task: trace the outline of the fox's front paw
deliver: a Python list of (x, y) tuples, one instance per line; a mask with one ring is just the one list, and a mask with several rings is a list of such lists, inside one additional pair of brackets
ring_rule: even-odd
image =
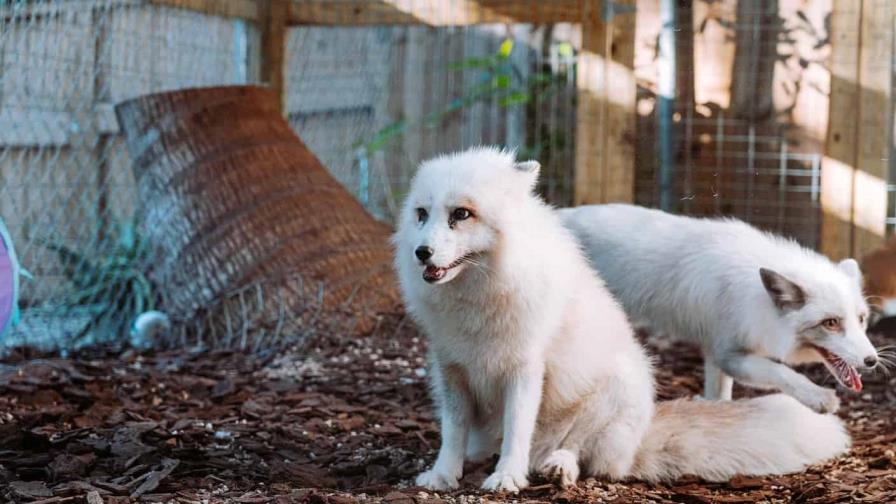
[(417, 475), (416, 485), (435, 491), (442, 491), (454, 489), (459, 487), (458, 477), (454, 475), (438, 471), (434, 468)]
[(516, 473), (508, 471), (496, 471), (484, 481), (482, 488), (483, 490), (495, 492), (503, 492), (516, 493), (520, 490), (528, 487), (528, 481), (525, 473)]
[(819, 413), (823, 414), (836, 412), (839, 408), (840, 402), (835, 390), (820, 387), (810, 394), (806, 394), (796, 398), (808, 407)]

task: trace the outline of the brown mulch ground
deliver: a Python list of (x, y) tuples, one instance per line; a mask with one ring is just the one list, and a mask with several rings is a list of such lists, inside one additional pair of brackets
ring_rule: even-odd
[[(318, 338), (302, 358), (286, 356), (248, 357), (235, 353), (166, 353), (154, 355), (83, 353), (73, 360), (15, 352), (0, 363), (0, 502), (82, 503), (166, 502), (177, 503), (337, 503), (365, 501), (411, 504), (415, 502), (478, 502), (498, 498), (476, 491), (490, 467), (468, 467), (461, 492), (437, 495), (412, 486), (414, 476), (432, 461), (440, 441), (427, 394), (422, 341), (407, 327), (396, 334), (345, 341)], [(673, 484), (611, 483), (589, 479), (566, 491), (538, 480), (515, 500), (523, 502), (578, 501), (725, 503), (764, 501), (826, 502), (843, 501), (896, 502), (896, 407), (895, 378), (868, 377), (862, 395), (843, 394), (842, 416), (847, 420), (855, 442), (850, 454), (801, 474), (764, 478), (738, 478), (724, 485), (684, 479)], [(697, 394), (700, 382), (699, 357), (691, 347), (653, 344), (650, 351), (657, 356), (661, 398)], [(831, 378), (822, 370), (812, 369), (812, 378), (830, 385)]]

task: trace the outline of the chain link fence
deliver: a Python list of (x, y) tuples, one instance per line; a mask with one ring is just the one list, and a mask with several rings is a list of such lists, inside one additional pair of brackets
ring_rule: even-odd
[(393, 220), (410, 177), (419, 161), (444, 152), (482, 144), (496, 144), (516, 149), (520, 157), (541, 159), (546, 168), (542, 192), (554, 204), (567, 205), (572, 202), (575, 105), (575, 44), (580, 37), (579, 31), (569, 24), (535, 26), (520, 24), (465, 27), (437, 27), (409, 26), (362, 28), (296, 28), (289, 31), (288, 46), (287, 107), (290, 123), (330, 170), (380, 219)]
[[(0, 3), (0, 213), (23, 265), (34, 275), (21, 288), (22, 321), (3, 343), (69, 347), (96, 340), (122, 339), (137, 314), (164, 305), (163, 293), (145, 277), (139, 266), (154, 259), (136, 216), (139, 199), (132, 167), (113, 109), (115, 103), (148, 93), (194, 87), (260, 82), (262, 31), (254, 20), (199, 13), (148, 0), (16, 0)], [(392, 223), (417, 162), (436, 154), (480, 144), (495, 144), (517, 149), (520, 157), (538, 159), (544, 167), (540, 190), (549, 202), (562, 207), (573, 203), (576, 159), (577, 61), (583, 40), (579, 24), (545, 22), (462, 26), (296, 26), (288, 28), (286, 42), (285, 109), (289, 124), (329, 170), (379, 221)], [(830, 80), (832, 0), (697, 0), (677, 3), (671, 22), (657, 0), (637, 0), (637, 16), (634, 72), (638, 85), (635, 143), (635, 202), (692, 215), (731, 215), (818, 247), (821, 231), (821, 174)], [(247, 336), (256, 301), (278, 296), (268, 285), (237, 286), (204, 316), (228, 321), (212, 339), (219, 345), (252, 348), (303, 339), (272, 328), (257, 342)], [(198, 332), (202, 320), (173, 327), (168, 344), (209, 344)], [(342, 6), (331, 15), (352, 15)], [(891, 200), (888, 224), (896, 222)], [(879, 61), (892, 74), (893, 61)], [(243, 307), (225, 314), (220, 306)], [(311, 289), (325, 296), (325, 284)]]
[[(825, 66), (831, 51), (830, 29), (831, 1), (758, 0), (754, 1), (721, 0), (713, 1), (678, 2), (673, 12), (661, 12), (660, 2), (640, 2), (636, 72), (639, 78), (639, 97), (637, 202), (695, 216), (729, 215), (791, 237), (812, 248), (818, 247), (821, 233), (821, 169), (831, 71)], [(674, 30), (668, 25), (665, 17), (673, 16)], [(671, 58), (672, 71), (664, 68)], [(672, 29), (667, 38), (664, 29)]]
[[(7, 344), (67, 345), (83, 339), (91, 321), (109, 311), (120, 297), (132, 294), (124, 282), (108, 278), (93, 280), (92, 285), (83, 285), (85, 267), (106, 261), (127, 260), (140, 252), (139, 230), (134, 228), (135, 185), (129, 159), (119, 133), (112, 105), (141, 94), (185, 87), (251, 82), (256, 74), (249, 48), (258, 44), (259, 30), (249, 23), (133, 1), (117, 0), (40, 1), (4, 2), (0, 9), (0, 210), (22, 263), (35, 277), (22, 283), (20, 302), (23, 317)], [(154, 292), (141, 293), (142, 304), (133, 311), (152, 307)]]
[[(114, 115), (114, 104), (144, 94), (191, 87), (254, 83), (259, 81), (261, 32), (253, 21), (204, 14), (138, 0), (41, 0), (4, 2), (0, 8), (0, 212), (23, 266), (34, 275), (21, 288), (22, 319), (4, 344), (71, 347), (99, 340), (122, 339), (138, 313), (158, 307), (165, 295), (139, 269), (153, 258), (135, 214), (138, 197), (131, 163)], [(499, 144), (518, 149), (520, 156), (541, 158), (546, 165), (542, 191), (557, 205), (571, 203), (574, 145), (575, 45), (580, 35), (570, 24), (427, 28), (410, 26), (349, 28), (300, 27), (288, 29), (286, 94), (288, 122), (335, 176), (379, 219), (391, 223), (417, 161), (438, 153), (478, 144)], [(211, 339), (223, 345), (259, 345), (244, 340), (251, 313), (226, 313), (212, 306), (204, 316), (232, 320)], [(277, 295), (265, 285), (236, 288), (226, 306), (253, 307), (246, 299)], [(170, 343), (203, 342), (185, 323), (173, 329)], [(302, 335), (284, 335), (271, 328), (275, 340), (298, 341)], [(324, 284), (313, 289), (324, 295)]]

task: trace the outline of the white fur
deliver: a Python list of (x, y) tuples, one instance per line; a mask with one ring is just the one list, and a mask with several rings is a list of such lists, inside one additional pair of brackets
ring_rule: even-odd
[[(701, 345), (705, 357), (706, 379), (704, 394), (709, 399), (731, 399), (732, 377), (750, 386), (782, 390), (817, 411), (835, 411), (840, 403), (834, 391), (817, 385), (782, 363), (823, 362), (818, 352), (806, 346), (807, 342), (826, 348), (857, 368), (864, 367), (863, 360), (877, 354), (865, 334), (868, 308), (862, 293), (861, 276), (856, 261), (848, 259), (836, 265), (826, 258), (789, 240), (758, 230), (741, 221), (689, 218), (629, 205), (613, 204), (559, 210), (567, 226), (576, 233), (594, 266), (633, 319), (656, 330)], [(799, 287), (805, 295), (804, 304), (783, 309), (776, 306), (760, 277), (760, 268), (772, 269)], [(830, 316), (843, 318), (843, 333), (829, 333), (817, 327), (820, 320)]]
[(882, 315), (889, 317), (896, 316), (896, 298), (883, 298)]
[[(465, 458), (501, 452), (495, 472), (482, 483), (485, 490), (516, 491), (528, 485), (529, 470), (537, 470), (569, 485), (582, 473), (618, 479), (634, 476), (650, 480), (667, 479), (688, 472), (719, 480), (740, 473), (758, 474), (791, 472), (844, 451), (850, 442), (840, 422), (834, 416), (820, 416), (786, 397), (715, 404), (689, 401), (660, 406), (660, 415), (654, 416), (654, 386), (650, 361), (634, 337), (623, 310), (607, 291), (556, 214), (531, 192), (537, 177), (537, 164), (516, 164), (511, 153), (480, 148), (423, 162), (412, 183), (394, 239), (398, 274), (407, 308), (429, 337), (432, 390), (441, 417), (442, 445), (433, 467), (419, 476), (416, 483), (437, 491), (457, 487)], [(434, 249), (426, 264), (441, 268), (468, 257), (435, 284), (423, 280), (424, 265), (414, 255), (420, 246)], [(471, 208), (475, 217), (452, 223), (448, 218), (457, 207)], [(718, 416), (720, 423), (703, 434), (692, 425), (713, 424)], [(676, 440), (702, 437), (700, 442), (677, 444)], [(691, 415), (692, 408), (703, 415), (697, 423)]]

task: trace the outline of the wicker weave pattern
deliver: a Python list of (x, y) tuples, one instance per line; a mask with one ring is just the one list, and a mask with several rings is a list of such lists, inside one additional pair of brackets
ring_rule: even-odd
[(158, 250), (158, 260), (151, 266), (151, 277), (165, 292), (165, 309), (177, 320), (192, 320), (209, 313), (220, 313), (230, 294), (251, 285), (262, 286), (270, 295), (251, 309), (252, 327), (282, 326), (287, 316), (287, 330), (300, 331), (313, 319), (328, 318), (371, 328), (370, 317), (398, 312), (399, 299), (391, 265), (390, 228), (376, 220), (332, 177), (289, 127), (277, 110), (273, 96), (263, 88), (240, 86), (184, 90), (145, 96), (122, 103), (115, 109), (126, 138), (138, 184), (143, 227)]

